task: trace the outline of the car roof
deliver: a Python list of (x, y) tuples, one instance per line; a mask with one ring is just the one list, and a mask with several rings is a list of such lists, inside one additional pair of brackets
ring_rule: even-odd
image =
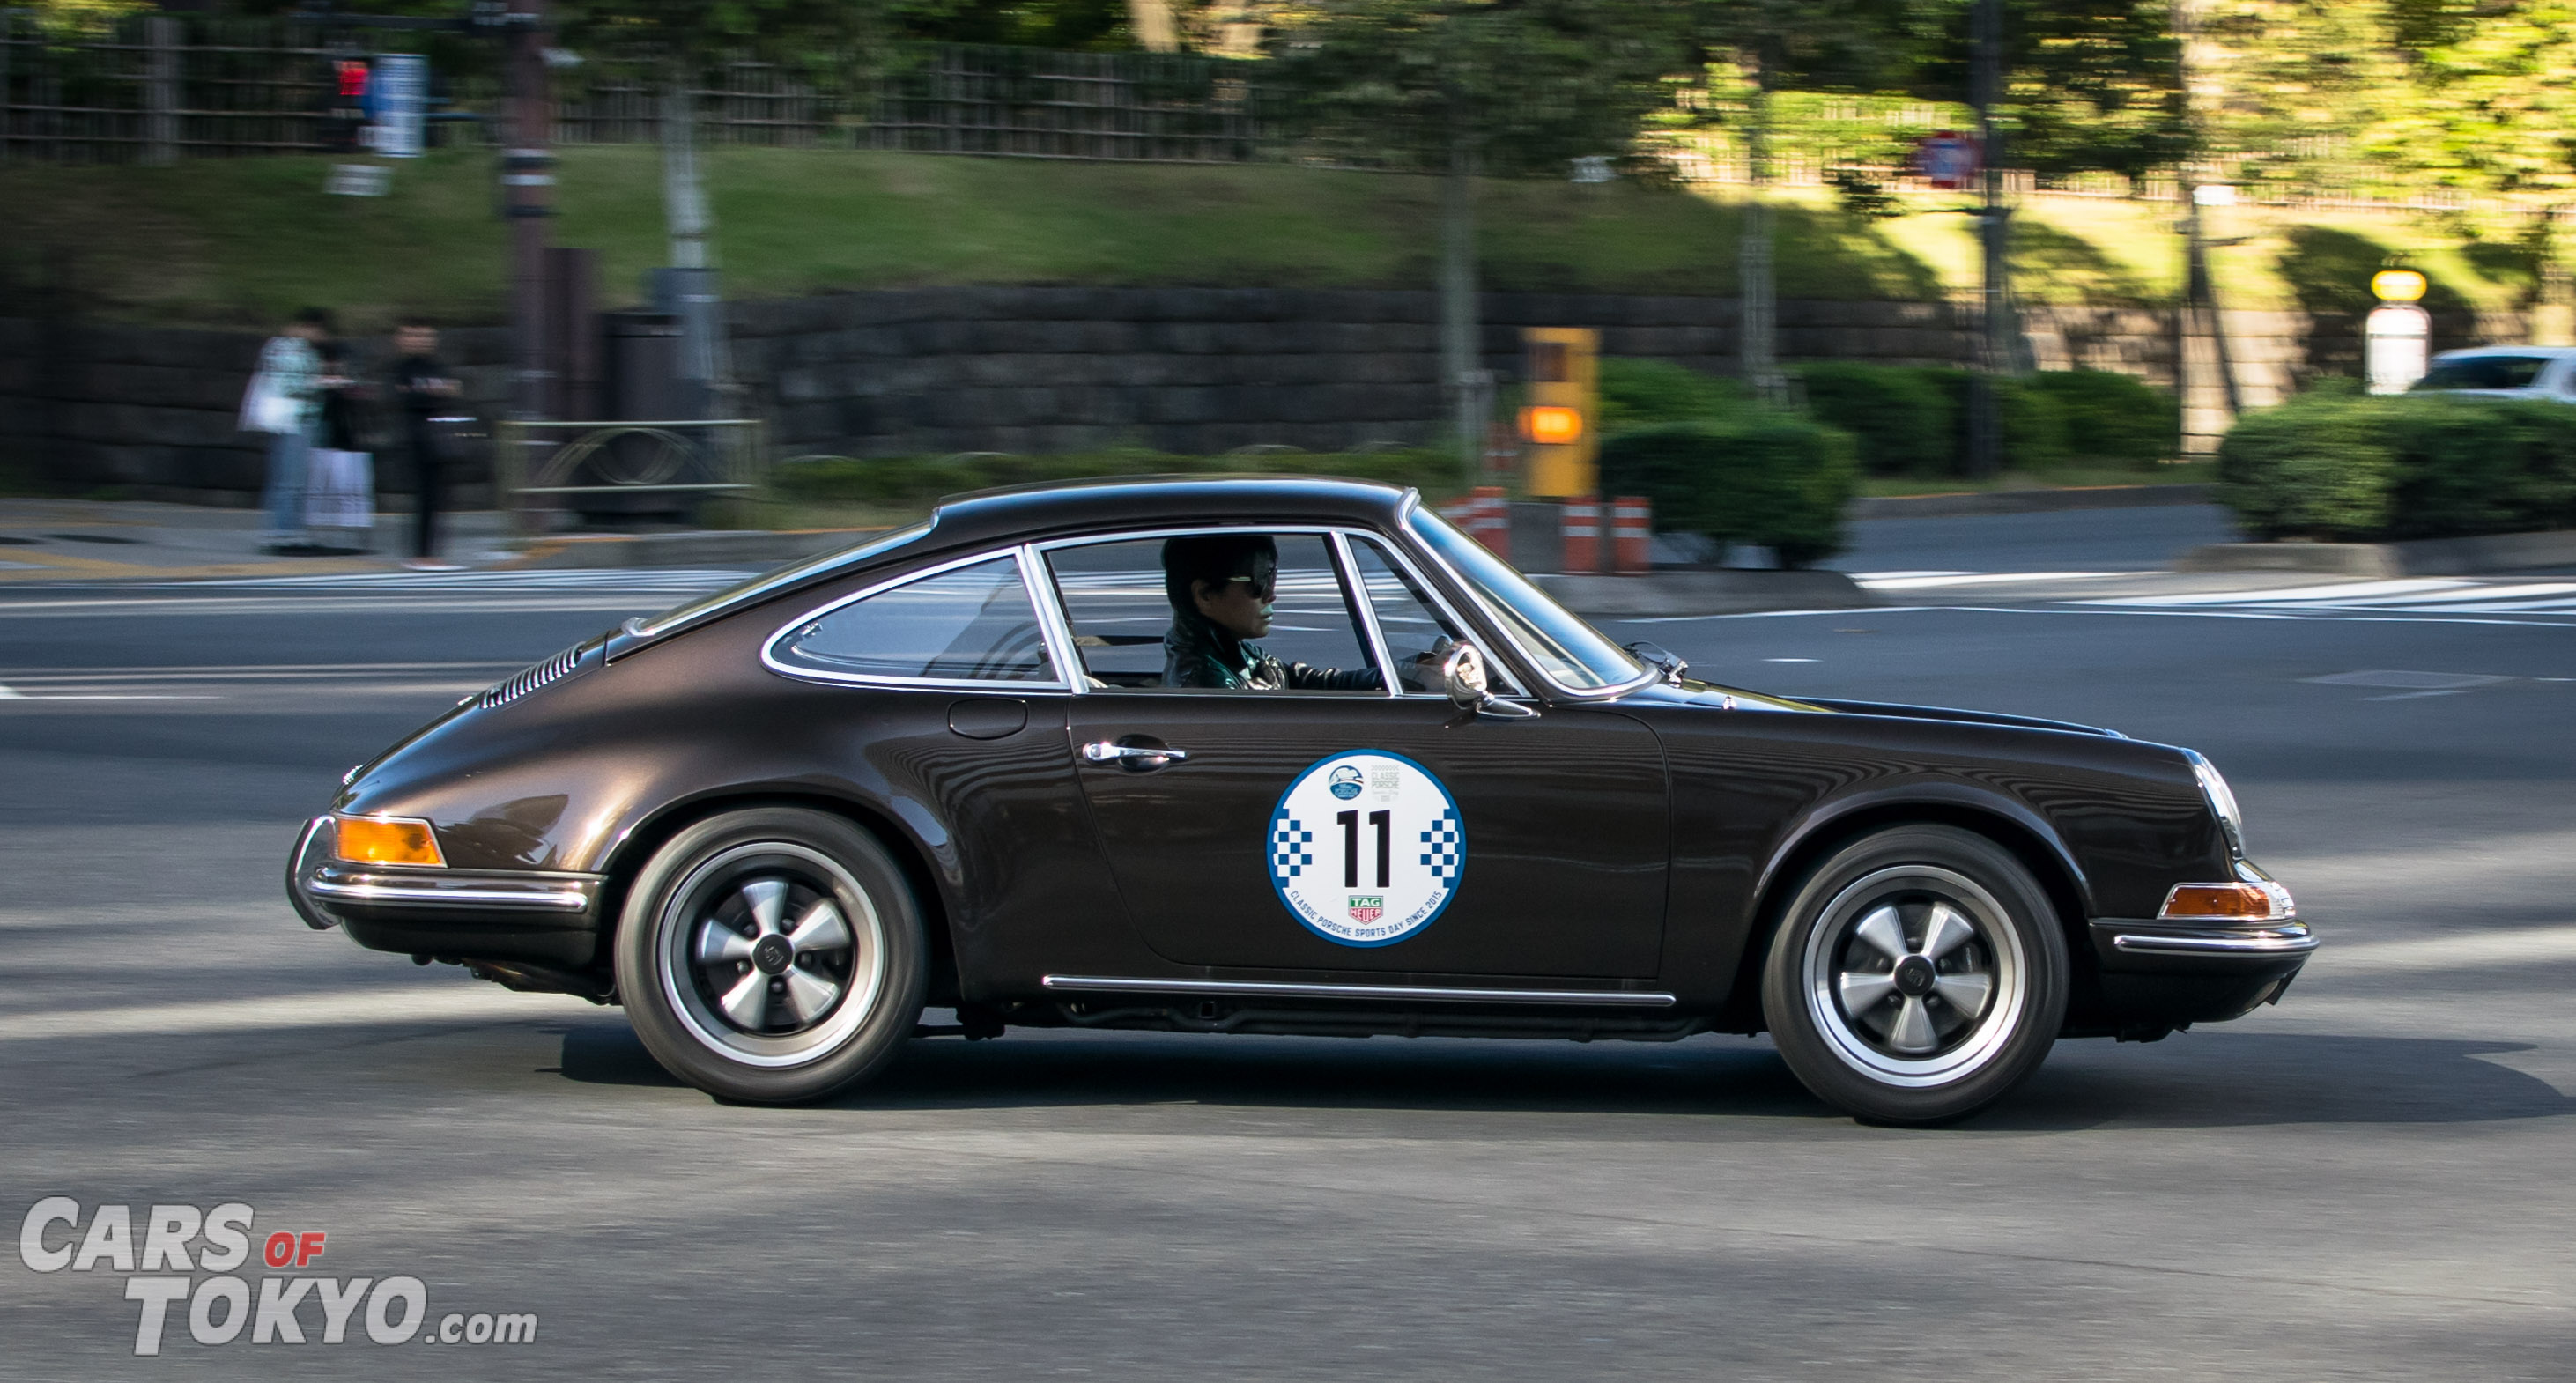
[(1150, 475), (1108, 479), (1018, 485), (952, 497), (938, 505), (929, 542), (944, 548), (1099, 529), (1181, 522), (1246, 522), (1253, 523), (1356, 522), (1391, 528), (1399, 523), (1414, 490), (1389, 484), (1328, 477), (1262, 475)]
[(610, 657), (733, 613), (886, 562), (907, 562), (956, 552), (1107, 529), (1205, 523), (1350, 523), (1394, 529), (1418, 494), (1408, 487), (1340, 478), (1267, 475), (1150, 475), (1012, 486), (953, 496), (941, 502), (928, 522), (811, 557), (651, 617), (628, 620), (611, 639)]

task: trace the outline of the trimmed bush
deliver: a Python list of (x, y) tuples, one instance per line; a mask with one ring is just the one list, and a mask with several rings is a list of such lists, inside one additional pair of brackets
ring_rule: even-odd
[(898, 507), (927, 505), (949, 495), (1012, 484), (1144, 474), (1302, 474), (1350, 478), (1413, 486), (1438, 496), (1458, 489), (1463, 481), (1456, 458), (1441, 450), (1408, 449), (1342, 454), (1284, 452), (1206, 457), (1179, 456), (1140, 449), (1038, 456), (983, 453), (940, 458), (900, 457), (869, 459), (828, 456), (805, 458), (778, 466), (772, 478), (773, 489), (783, 498), (813, 502), (874, 504)]
[(2055, 400), (2063, 416), (2066, 448), (2074, 457), (2151, 465), (2176, 456), (2180, 443), (2180, 408), (2177, 398), (2131, 377), (2104, 370), (2045, 371), (2028, 377), (2025, 384)]
[(2243, 526), (2258, 537), (2366, 541), (2457, 536), (2576, 527), (2576, 406), (2429, 394), (2375, 397), (2343, 390), (2314, 392), (2242, 418), (2224, 439), (2219, 452), (2220, 500), (2235, 510)]
[(1934, 370), (1833, 362), (1800, 365), (1794, 372), (1803, 389), (1810, 412), (1822, 422), (1852, 434), (1861, 468), (1873, 475), (1939, 476), (1957, 473), (1959, 409)]
[(1599, 362), (1599, 427), (1604, 436), (1637, 428), (1663, 424), (1714, 420), (1737, 416), (1757, 406), (1743, 386), (1735, 380), (1708, 375), (1665, 360), (1607, 357)]
[(1835, 554), (1843, 548), (1842, 515), (1857, 486), (1851, 436), (1803, 417), (1757, 408), (1729, 420), (1661, 424), (1609, 436), (1600, 449), (1601, 484), (1604, 495), (1640, 495), (1653, 501), (1658, 528), (1702, 533), (1716, 542), (1758, 544), (1772, 548), (1786, 566), (1805, 566)]

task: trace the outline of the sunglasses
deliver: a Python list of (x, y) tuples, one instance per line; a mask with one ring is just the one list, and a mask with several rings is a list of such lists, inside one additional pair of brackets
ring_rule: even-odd
[(1240, 582), (1246, 584), (1253, 599), (1265, 601), (1271, 599), (1276, 589), (1275, 573), (1271, 574), (1241, 575), (1226, 578), (1225, 584)]

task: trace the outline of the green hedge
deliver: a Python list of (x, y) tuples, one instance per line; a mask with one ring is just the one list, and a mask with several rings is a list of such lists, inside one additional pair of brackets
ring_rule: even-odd
[(2129, 376), (2102, 370), (2043, 371), (2018, 382), (2054, 400), (2063, 417), (2065, 446), (2074, 457), (2130, 463), (2145, 466), (2171, 460), (2180, 448), (2180, 406), (2177, 397)]
[(1699, 532), (1720, 543), (1737, 542), (1770, 546), (1787, 566), (1805, 566), (1835, 554), (1843, 547), (1842, 515), (1857, 486), (1851, 436), (1796, 415), (1765, 409), (1750, 409), (1733, 418), (1660, 424), (1608, 436), (1600, 448), (1601, 485), (1604, 496), (1638, 495), (1652, 500), (1658, 529)]
[(2314, 392), (2241, 418), (2219, 449), (2220, 500), (2235, 510), (2243, 527), (2261, 538), (2375, 541), (2576, 527), (2576, 406), (2428, 394), (2375, 397), (2351, 392), (2348, 387)]
[(1245, 473), (1325, 475), (1415, 486), (1437, 497), (1458, 490), (1462, 483), (1458, 461), (1443, 450), (1413, 449), (1333, 454), (1286, 451), (1199, 457), (1174, 455), (1138, 449), (1044, 456), (976, 453), (937, 458), (909, 457), (865, 459), (831, 456), (801, 458), (782, 463), (772, 475), (772, 488), (780, 497), (793, 500), (903, 506), (927, 505), (952, 494), (1013, 484), (1145, 474), (1200, 474)]
[(1962, 406), (1942, 377), (1960, 372), (1833, 362), (1802, 365), (1794, 370), (1812, 414), (1819, 420), (1853, 434), (1861, 467), (1875, 475), (1941, 476), (1957, 473)]
[(1708, 375), (1672, 362), (1652, 359), (1610, 358), (1599, 361), (1599, 428), (1604, 436), (1648, 426), (1741, 416), (1758, 406), (1739, 381)]
[[(2010, 471), (2044, 471), (2077, 460), (2103, 460), (2143, 466), (2172, 458), (2179, 448), (2179, 406), (2172, 396), (2125, 375), (2078, 369), (1999, 379), (2003, 464)], [(1795, 368), (1810, 409), (1820, 420), (1854, 433), (1863, 469), (1876, 475), (1932, 477), (1964, 475), (1972, 375), (1962, 369), (1819, 362)]]

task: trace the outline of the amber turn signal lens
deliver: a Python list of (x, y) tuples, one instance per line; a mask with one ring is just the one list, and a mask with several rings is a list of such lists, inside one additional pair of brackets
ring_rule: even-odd
[(2166, 919), (2271, 920), (2287, 917), (2294, 911), (2289, 894), (2277, 884), (2269, 885), (2239, 882), (2177, 885), (2169, 894), (2160, 915)]
[(1521, 424), (1524, 439), (1542, 445), (1564, 445), (1574, 443), (1582, 437), (1584, 429), (1583, 416), (1579, 409), (1563, 406), (1534, 406), (1522, 409)]
[(336, 820), (336, 858), (353, 863), (443, 866), (444, 861), (429, 822), (421, 820), (342, 817)]

